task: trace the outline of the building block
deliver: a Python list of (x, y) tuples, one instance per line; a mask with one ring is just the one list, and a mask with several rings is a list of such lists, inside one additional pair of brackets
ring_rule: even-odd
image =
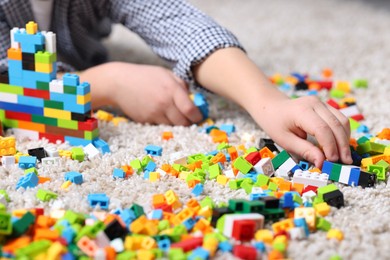
[(89, 194), (88, 197), (88, 201), (90, 206), (93, 207), (99, 206), (102, 209), (108, 209), (109, 203), (109, 199), (107, 195), (103, 193), (97, 193), (95, 194)]

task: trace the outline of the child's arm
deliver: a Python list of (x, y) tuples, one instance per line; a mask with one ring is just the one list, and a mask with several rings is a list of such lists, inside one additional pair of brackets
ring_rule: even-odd
[(135, 122), (176, 125), (188, 125), (202, 121), (202, 116), (200, 112), (190, 99), (188, 89), (186, 83), (168, 70), (160, 67), (143, 65), (139, 65), (120, 62), (112, 62), (93, 67), (81, 73), (80, 77), (82, 81), (88, 81), (92, 87), (91, 95), (92, 93), (93, 104), (95, 108), (103, 105), (113, 105), (118, 106)]
[[(243, 107), (264, 130), (269, 134), (271, 138), (288, 151), (314, 163), (319, 168), (325, 158), (332, 161), (341, 160), (345, 163), (352, 163), (349, 145), (349, 137), (350, 133), (349, 120), (338, 111), (327, 106), (315, 97), (305, 97), (297, 99), (290, 99), (272, 85), (269, 81), (244, 52), (237, 48), (228, 48), (218, 50), (211, 55), (202, 63), (194, 67), (195, 78), (200, 84), (215, 93), (230, 99)], [(307, 134), (315, 136), (323, 150), (323, 152), (313, 144), (306, 140)]]

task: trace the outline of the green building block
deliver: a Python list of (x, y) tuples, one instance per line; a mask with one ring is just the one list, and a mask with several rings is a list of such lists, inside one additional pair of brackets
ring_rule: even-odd
[(342, 165), (335, 163), (334, 163), (332, 168), (331, 173), (329, 177), (329, 181), (330, 180), (338, 182), (340, 177)]
[(19, 259), (25, 257), (32, 259), (39, 254), (46, 251), (50, 246), (51, 246), (52, 242), (48, 240), (38, 240), (40, 241), (35, 241), (26, 246), (23, 247), (16, 250), (15, 254), (17, 259)]
[(154, 248), (151, 250), (154, 255), (155, 258), (158, 259), (162, 259), (163, 255), (163, 251), (161, 249), (157, 248)]
[(49, 83), (50, 82), (47, 82), (37, 81), (37, 85), (36, 83), (37, 89), (42, 90), (50, 90)]
[(183, 250), (184, 249), (178, 248), (171, 248), (168, 252), (168, 259), (171, 260), (185, 260), (187, 259), (186, 255)]
[(158, 230), (161, 231), (165, 230), (169, 228), (170, 228), (170, 222), (167, 220), (160, 220), (158, 223)]
[(278, 187), (278, 185), (277, 184), (273, 182), (269, 182), (268, 186), (268, 190), (275, 191), (277, 191)]
[(202, 161), (206, 159), (206, 156), (203, 154), (193, 154), (195, 155), (191, 155), (187, 157), (187, 161), (189, 164), (193, 163), (197, 161)]
[(313, 199), (312, 203), (313, 205), (314, 206), (320, 203), (324, 202), (323, 198), (319, 198), (318, 196), (315, 196)]
[(50, 108), (63, 110), (64, 109), (64, 105), (63, 102), (56, 101), (52, 100), (44, 100), (44, 107), (46, 108)]
[(145, 213), (143, 207), (135, 203), (132, 203), (134, 204), (130, 207), (130, 211), (131, 209), (134, 213), (136, 217), (137, 218), (143, 215), (145, 215)]
[(84, 215), (83, 214), (74, 212), (70, 210), (67, 210), (64, 215), (63, 219), (67, 220), (71, 225), (73, 224), (77, 224), (84, 225), (85, 219), (86, 219)]
[(80, 147), (74, 147), (71, 149), (72, 155), (72, 159), (75, 160), (80, 161), (78, 162), (83, 162), (85, 157), (85, 154), (82, 148)]
[(69, 129), (76, 130), (78, 130), (78, 121), (72, 120), (58, 119), (58, 127)]
[(255, 147), (251, 147), (247, 149), (246, 148), (245, 154), (248, 154), (253, 152), (257, 152), (259, 150)]
[[(6, 212), (7, 208), (6, 205), (5, 205), (2, 203), (0, 203), (0, 212)], [(1, 227), (1, 223), (0, 225)]]
[(277, 221), (280, 219), (285, 217), (285, 213), (283, 209), (279, 208), (265, 208), (262, 213), (266, 221)]
[(243, 181), (243, 179), (240, 179), (236, 180), (230, 180), (228, 184), (230, 189), (234, 190), (238, 190), (241, 186), (241, 184)]
[(272, 243), (272, 247), (273, 249), (278, 251), (282, 253), (286, 253), (285, 252), (287, 248), (286, 249), (286, 244), (282, 242), (276, 242), (278, 241)]
[(343, 260), (341, 256), (337, 255), (334, 255), (330, 257), (329, 260)]
[(376, 175), (377, 176), (377, 180), (382, 180), (382, 181), (386, 180), (386, 170), (384, 166), (378, 165), (368, 165), (367, 171)]
[(368, 139), (370, 138), (365, 137), (367, 136), (363, 136), (361, 137), (357, 140), (357, 144), (359, 145), (364, 143), (370, 140)]
[(253, 200), (255, 201), (244, 201), (243, 205), (243, 209), (242, 212), (245, 213), (260, 213), (260, 214), (264, 211), (265, 205), (266, 204), (262, 201), (258, 200)]
[(252, 182), (249, 178), (250, 181), (243, 181), (241, 185), (239, 186), (247, 193), (245, 194), (250, 194), (252, 191), (252, 189), (254, 185), (253, 184), (253, 180)]
[(33, 174), (38, 175), (38, 172), (36, 168), (34, 167), (30, 167), (32, 168), (29, 168), (25, 170), (24, 169), (24, 174), (35, 173)]
[(272, 159), (272, 163), (275, 170), (279, 168), (282, 164), (290, 158), (290, 155), (284, 150), (283, 150)]
[(357, 121), (351, 118), (349, 118), (350, 125), (350, 129), (353, 130), (354, 130), (358, 129), (361, 124)]
[(139, 159), (135, 159), (130, 162), (130, 166), (138, 173), (140, 173), (143, 169), (143, 167), (140, 160)]
[(302, 197), (297, 194), (294, 194), (293, 197), (293, 201), (299, 204), (300, 205), (304, 204), (303, 203), (303, 201)]
[(13, 221), (12, 232), (12, 237), (18, 237), (25, 233), (32, 224), (34, 224), (35, 220), (35, 216), (30, 212), (29, 211), (26, 213), (19, 219), (14, 222)]
[(231, 147), (232, 146), (227, 143), (223, 142), (221, 143), (217, 146), (217, 150), (220, 151), (227, 149)]
[(117, 260), (133, 260), (137, 259), (137, 255), (135, 251), (124, 251), (124, 252), (117, 254), (116, 257)]
[(268, 185), (268, 184), (270, 180), (271, 179), (267, 176), (263, 174), (258, 174), (256, 178), (257, 178), (257, 181), (255, 182), (255, 186), (259, 187), (263, 186)]
[(24, 89), (23, 87), (15, 86), (7, 84), (0, 83), (0, 92), (2, 93), (6, 93), (20, 95), (24, 95)]
[(189, 171), (191, 170), (183, 165), (179, 164), (174, 164), (173, 163), (172, 168), (180, 172), (185, 171)]
[(8, 235), (12, 233), (12, 217), (10, 213), (0, 211), (0, 235)]
[(237, 169), (244, 174), (248, 173), (252, 168), (253, 167), (251, 163), (246, 160), (241, 156), (234, 161), (233, 166)]
[(331, 228), (331, 223), (324, 218), (320, 217), (317, 217), (316, 220), (316, 228), (323, 231), (329, 231)]
[(58, 124), (58, 119), (54, 118), (51, 118), (38, 115), (32, 115), (32, 122), (44, 124), (53, 126), (57, 126)]
[(206, 197), (202, 199), (199, 203), (202, 209), (203, 208), (207, 206), (211, 208), (212, 210), (215, 206), (215, 205), (212, 199), (208, 196), (206, 196)]
[(317, 196), (319, 200), (319, 201), (323, 201), (323, 195), (330, 192), (337, 190), (338, 190), (337, 186), (334, 184), (330, 184), (322, 187), (319, 187), (317, 190)]
[(336, 98), (341, 98), (345, 97), (345, 92), (341, 90), (335, 89), (331, 89), (329, 93), (331, 97)]
[(0, 195), (3, 195), (7, 202), (11, 202), (11, 201), (7, 192), (5, 191), (7, 190), (1, 189), (0, 191)]
[(104, 230), (105, 226), (104, 222), (100, 221), (96, 221), (93, 225), (87, 225), (83, 227), (82, 228), (77, 234), (74, 240), (77, 242), (83, 237), (86, 236), (92, 239), (96, 238), (96, 236), (100, 231)]
[(216, 164), (209, 166), (208, 173), (209, 171), (209, 179), (216, 179), (221, 173), (221, 169), (219, 165), (220, 164)]
[(368, 86), (368, 80), (366, 79), (357, 79), (353, 80), (353, 86), (356, 88), (367, 88)]
[(39, 189), (38, 190), (36, 194), (36, 197), (40, 200), (44, 202), (49, 201), (53, 199), (55, 199), (59, 196), (55, 193), (47, 190)]
[(390, 164), (386, 162), (386, 161), (382, 159), (383, 160), (381, 160), (376, 163), (375, 164), (375, 165), (382, 166), (385, 168), (385, 171), (388, 171), (389, 169)]
[(244, 203), (248, 201), (244, 199), (229, 199), (228, 204), (228, 208), (234, 212), (237, 213), (244, 213)]
[(34, 54), (34, 59), (36, 63), (51, 64), (57, 60), (56, 54), (55, 53), (51, 53), (44, 51), (39, 51)]

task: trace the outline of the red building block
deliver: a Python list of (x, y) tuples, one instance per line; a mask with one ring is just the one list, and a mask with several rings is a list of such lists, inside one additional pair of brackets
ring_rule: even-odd
[(171, 248), (182, 248), (184, 252), (187, 252), (196, 249), (197, 247), (201, 247), (203, 243), (203, 237), (195, 237), (179, 242), (175, 243), (171, 245)]
[(254, 236), (256, 229), (256, 225), (255, 221), (251, 220), (235, 220), (233, 223), (233, 228), (232, 237), (235, 239), (243, 242), (250, 241), (254, 238)]
[(255, 165), (259, 160), (260, 162), (261, 157), (259, 152), (257, 151), (250, 153), (244, 158), (253, 165)]
[(235, 247), (234, 245), (233, 252), (234, 256), (244, 260), (256, 260), (257, 258), (257, 252), (255, 248), (251, 246), (240, 245), (236, 245)]

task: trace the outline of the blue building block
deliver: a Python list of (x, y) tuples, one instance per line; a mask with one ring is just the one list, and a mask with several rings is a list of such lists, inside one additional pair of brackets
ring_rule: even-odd
[(37, 157), (33, 156), (21, 156), (20, 155), (18, 164), (19, 168), (26, 169), (34, 167), (36, 167), (37, 159)]
[(143, 177), (146, 181), (147, 180), (150, 178), (150, 171), (146, 170), (145, 169)]
[(191, 192), (194, 196), (199, 196), (203, 191), (204, 187), (202, 183), (198, 183), (198, 185), (197, 183)]
[(205, 132), (208, 134), (214, 129), (220, 130), (219, 129), (217, 126), (213, 125), (212, 126), (208, 126), (205, 128)]
[(163, 239), (159, 241), (158, 240), (158, 244), (157, 242), (159, 248), (163, 251), (166, 252), (170, 249), (171, 243), (169, 239), (168, 238), (164, 238), (166, 239)]
[(76, 233), (73, 228), (69, 226), (69, 227), (64, 228), (61, 233), (61, 237), (65, 239), (69, 245), (71, 243), (76, 235)]
[(201, 93), (195, 93), (193, 103), (194, 101), (195, 106), (197, 106), (201, 113), (204, 119), (208, 118), (209, 114), (209, 106), (204, 95)]
[(61, 260), (75, 260), (76, 258), (72, 253), (68, 252), (61, 255)]
[(195, 224), (195, 220), (191, 217), (189, 218), (188, 218), (182, 222), (182, 223), (189, 232), (192, 228), (193, 228)]
[(27, 88), (36, 89), (37, 87), (37, 83), (38, 81), (45, 82), (51, 82), (54, 78), (55, 80), (56, 76), (53, 72), (51, 73), (36, 72), (34, 71), (24, 70), (22, 71), (23, 79), (23, 86)]
[(256, 242), (252, 245), (257, 249), (255, 250), (259, 251), (263, 253), (265, 253), (266, 249), (265, 244), (262, 242)]
[(360, 175), (360, 168), (356, 167), (357, 168), (352, 168), (350, 172), (349, 180), (348, 181), (348, 185), (353, 186), (358, 186)]
[(30, 173), (20, 177), (16, 185), (16, 190), (20, 188), (21, 187), (25, 188), (25, 189), (29, 187), (32, 188), (37, 186), (39, 181), (38, 176), (34, 173)]
[(205, 260), (209, 259), (210, 254), (209, 251), (208, 251), (202, 247), (199, 247), (195, 249), (189, 254), (187, 259), (190, 260)]
[(39, 107), (43, 108), (44, 106), (44, 102), (43, 98), (32, 97), (20, 95), (18, 95), (18, 104), (34, 106), (35, 107)]
[(298, 78), (296, 79), (301, 82), (305, 81), (305, 75), (298, 73), (294, 72), (290, 74), (292, 75), (290, 76), (296, 77), (294, 78)]
[(162, 147), (154, 145), (147, 145), (144, 149), (148, 155), (157, 156), (161, 156), (162, 154)]
[(87, 82), (82, 82), (81, 84), (77, 86), (77, 95), (85, 95), (91, 92), (90, 88), (90, 84)]
[(83, 182), (83, 177), (81, 173), (77, 172), (70, 171), (65, 173), (65, 181), (71, 181), (73, 183), (78, 184), (82, 184)]
[[(91, 111), (91, 102), (89, 102), (85, 104), (69, 103), (65, 102), (64, 105), (64, 110), (71, 111), (71, 112), (84, 114), (90, 111)], [(76, 95), (75, 96), (76, 98)]]
[(95, 207), (99, 205), (101, 209), (108, 209), (109, 205), (109, 197), (104, 193), (97, 193), (95, 194), (89, 194), (87, 200), (88, 198), (89, 205), (94, 208)]
[(324, 161), (322, 168), (322, 173), (326, 173), (326, 174), (330, 175), (333, 167), (333, 163), (328, 161)]
[(23, 72), (22, 74), (23, 68), (22, 61), (18, 60), (12, 60), (8, 59), (8, 68), (9, 78), (13, 78), (14, 77), (18, 78), (22, 78), (23, 74)]
[(65, 73), (63, 76), (63, 82), (64, 86), (72, 86), (76, 87), (80, 84), (79, 81), (79, 76), (75, 74)]
[(110, 153), (110, 150), (108, 144), (106, 142), (99, 138), (98, 138), (94, 140), (93, 139), (92, 144), (103, 154)]
[(283, 196), (283, 201), (282, 208), (292, 208), (290, 209), (294, 208), (293, 194), (291, 193), (285, 193)]
[(297, 227), (303, 227), (303, 228), (305, 232), (306, 237), (308, 237), (310, 233), (309, 228), (305, 219), (306, 218), (296, 218), (298, 219), (294, 219), (294, 225)]
[(153, 210), (151, 215), (151, 219), (154, 219), (161, 220), (163, 216), (163, 212), (162, 209), (156, 209), (154, 210)]
[(32, 114), (39, 115), (43, 115), (43, 108), (41, 107), (37, 107), (26, 105), (17, 104), (13, 103), (3, 102), (0, 101), (0, 109), (3, 110), (7, 110), (15, 112), (19, 112)]
[(233, 246), (227, 241), (222, 241), (224, 242), (220, 242), (218, 246), (219, 250), (221, 250), (223, 252), (231, 252), (233, 250)]
[(113, 177), (116, 178), (125, 178), (126, 176), (126, 174), (123, 169), (119, 168), (114, 168), (113, 173)]
[(9, 77), (9, 84), (12, 85), (17, 86), (21, 86), (23, 85), (23, 81), (22, 77)]
[(92, 142), (94, 141), (88, 140), (81, 138), (74, 137), (70, 136), (66, 136), (64, 137), (65, 141), (70, 142), (68, 143), (72, 146), (86, 146)]
[(156, 171), (155, 170), (157, 166), (155, 162), (151, 161), (149, 161), (145, 168), (145, 170), (149, 171), (150, 172)]
[(365, 125), (360, 125), (356, 130), (357, 133), (369, 133), (369, 128)]
[(305, 161), (300, 161), (299, 163), (299, 167), (303, 170), (308, 170), (309, 168), (309, 163)]
[(119, 214), (121, 215), (119, 215), (122, 220), (126, 225), (127, 226), (128, 226), (137, 218), (133, 210), (129, 209), (125, 209)]
[(220, 126), (219, 129), (226, 132), (230, 137), (231, 133), (235, 132), (235, 126), (231, 124), (224, 124)]

